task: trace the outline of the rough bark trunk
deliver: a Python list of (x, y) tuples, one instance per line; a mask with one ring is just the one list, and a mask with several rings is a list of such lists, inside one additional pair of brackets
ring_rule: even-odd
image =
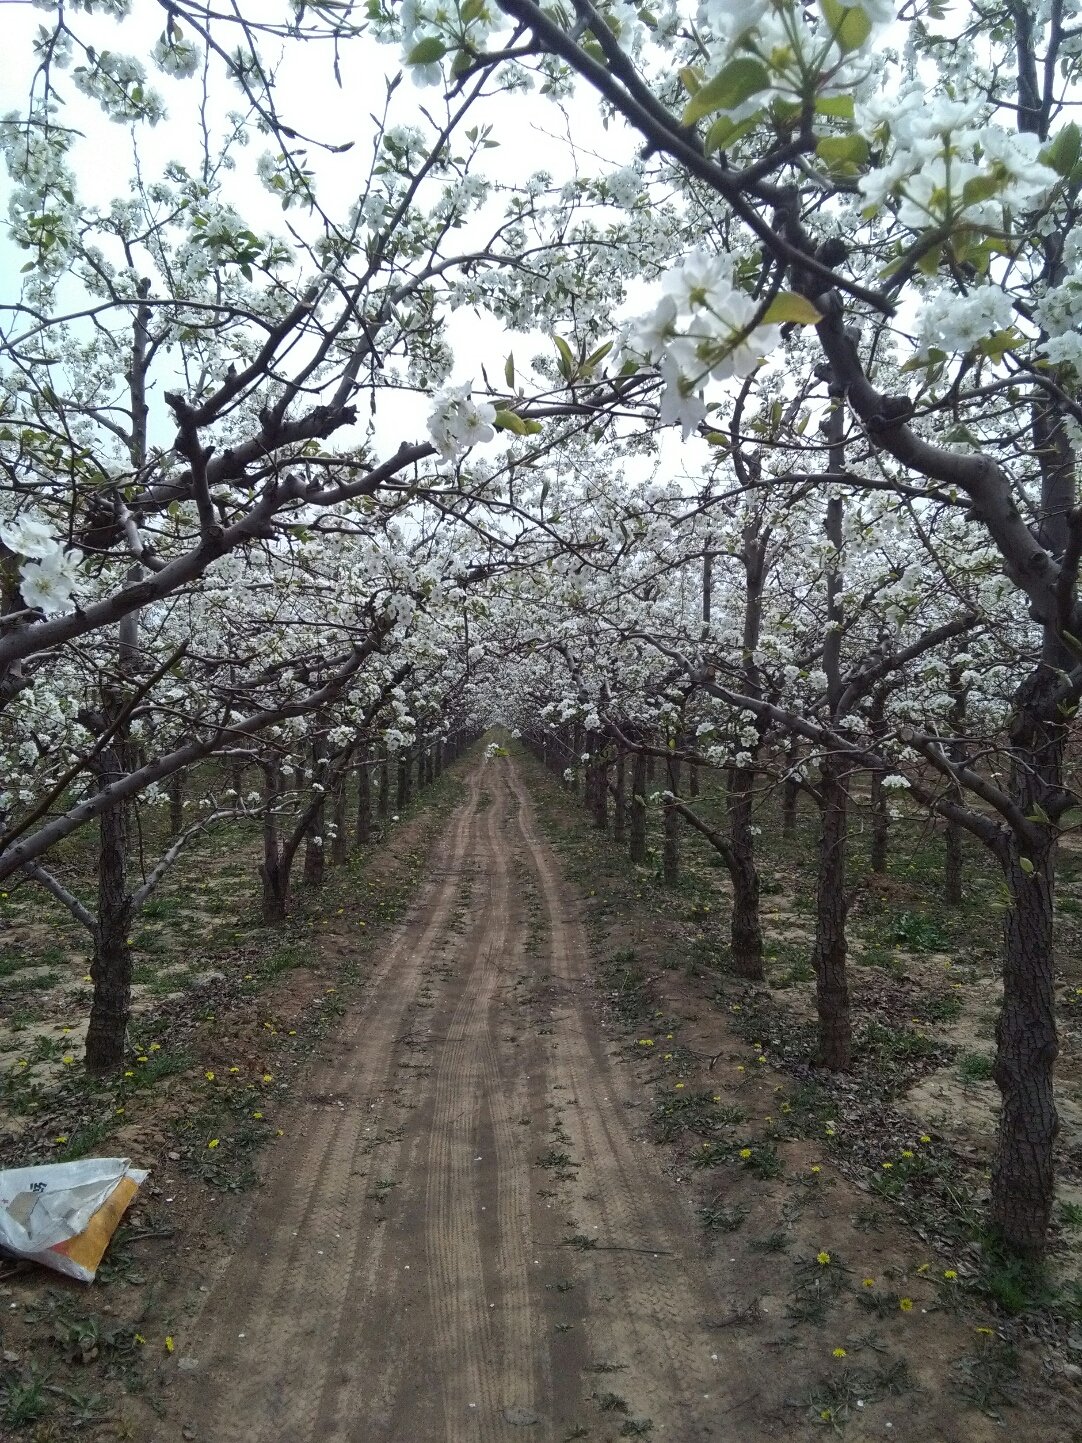
[(849, 774), (842, 759), (829, 755), (823, 759), (820, 788), (821, 821), (813, 962), (815, 970), (819, 1041), (819, 1059), (822, 1065), (834, 1071), (848, 1070), (852, 1057), (851, 1023), (846, 968), (847, 952), (846, 929), (846, 853)]
[(944, 899), (947, 904), (954, 906), (962, 905), (963, 897), (964, 867), (964, 853), (963, 830), (958, 824), (947, 821), (945, 833), (944, 891)]
[(405, 755), (398, 758), (397, 769), (396, 811), (400, 816), (404, 811), (409, 799), (409, 760)]
[(728, 783), (729, 838), (731, 854), (727, 859), (733, 891), (733, 904), (730, 928), (732, 970), (736, 975), (760, 982), (764, 978), (762, 929), (759, 905), (760, 895), (759, 877), (755, 861), (754, 840), (751, 830), (752, 803), (755, 775), (750, 769), (733, 767), (729, 770)]
[(184, 797), (184, 772), (177, 772), (171, 777), (168, 785), (169, 807), (169, 827), (171, 836), (176, 837), (183, 829), (184, 819), (183, 815)]
[[(1058, 1047), (1055, 1012), (1053, 932), (1056, 827), (1031, 820), (1024, 837), (1012, 832), (1004, 849), (1003, 868), (1012, 900), (1005, 916), (1003, 1000), (996, 1030), (997, 1052), (993, 1074), (1002, 1097), (992, 1175), (990, 1217), (994, 1229), (1014, 1253), (1038, 1259), (1045, 1250), (1054, 1197), (1053, 1147), (1059, 1126), (1052, 1082)], [(1011, 791), (1020, 811), (1029, 819), (1061, 792), (1064, 726), (1044, 718), (1058, 715), (1054, 698), (1056, 677), (1042, 668), (1023, 684), (1016, 696), (1011, 737)]]
[(334, 807), (333, 812), (335, 833), (332, 845), (331, 859), (334, 864), (342, 864), (347, 860), (349, 851), (349, 829), (347, 811), (348, 803), (347, 770), (344, 764), (337, 778), (334, 790)]
[(355, 837), (358, 845), (367, 845), (371, 839), (372, 808), (371, 803), (371, 770), (366, 758), (362, 757), (358, 773), (358, 783)]
[[(662, 866), (663, 880), (668, 885), (676, 885), (679, 880), (680, 862), (680, 819), (678, 810), (666, 800), (663, 804), (663, 839)], [(667, 791), (674, 796), (679, 795), (680, 779), (680, 762), (671, 756), (667, 761)]]
[(379, 777), (378, 808), (378, 815), (381, 822), (386, 822), (390, 814), (390, 768), (388, 760), (383, 760), (380, 766)]
[(614, 763), (613, 833), (613, 839), (618, 844), (623, 845), (626, 837), (626, 758), (622, 751), (618, 751)]
[[(94, 952), (90, 972), (94, 988), (85, 1049), (86, 1070), (97, 1076), (118, 1072), (123, 1064), (127, 1024), (130, 1013), (132, 960), (128, 936), (132, 916), (126, 866), (124, 808), (110, 806), (99, 817), (98, 893)], [(116, 747), (108, 746), (98, 755), (96, 771), (99, 788), (106, 786), (124, 773)]]
[(593, 800), (593, 820), (595, 828), (602, 832), (608, 832), (609, 764), (602, 752), (597, 763), (595, 777), (595, 788)]
[(871, 829), (870, 870), (879, 874), (885, 873), (886, 869), (889, 828), (886, 793), (882, 783), (882, 774), (876, 771), (871, 774), (870, 791)]
[(797, 818), (797, 807), (800, 789), (799, 785), (796, 781), (786, 778), (783, 784), (782, 807), (782, 828), (783, 836), (788, 837), (795, 835)]
[(630, 817), (630, 828), (629, 849), (631, 861), (642, 865), (647, 859), (647, 758), (639, 751), (635, 756), (633, 772)]
[(325, 832), (327, 812), (326, 803), (326, 786), (328, 778), (328, 770), (325, 758), (325, 741), (318, 736), (313, 746), (313, 783), (320, 788), (320, 802), (313, 815), (305, 837), (305, 851), (303, 869), (303, 879), (306, 886), (318, 887), (323, 884), (326, 858), (326, 841)]
[(262, 886), (261, 913), (264, 925), (279, 925), (285, 921), (288, 901), (289, 874), (280, 857), (277, 819), (275, 811), (280, 791), (280, 780), (277, 765), (271, 762), (264, 767), (263, 860), (259, 870)]
[(1005, 918), (1004, 994), (996, 1031), (997, 1047), (994, 1076), (1002, 1097), (992, 1178), (990, 1217), (995, 1230), (1014, 1253), (1036, 1258), (1044, 1253), (1054, 1198), (1053, 1144), (1059, 1129), (1053, 1089), (1053, 1069), (1058, 1050), (1054, 1007), (1053, 942), (1054, 850), (1051, 844), (1042, 856), (1027, 856), (1033, 872), (1021, 868), (1022, 851), (1012, 839), (1004, 870), (1012, 901)]

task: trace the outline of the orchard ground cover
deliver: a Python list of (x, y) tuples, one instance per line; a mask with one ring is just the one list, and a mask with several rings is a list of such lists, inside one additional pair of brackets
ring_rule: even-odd
[[(784, 845), (763, 814), (769, 982), (757, 989), (726, 975), (720, 940), (727, 902), (721, 875), (688, 841), (681, 885), (665, 888), (654, 864), (631, 867), (528, 755), (481, 762), (475, 752), (374, 857), (334, 872), (289, 935), (296, 967), (282, 969), (253, 921), (212, 960), (226, 975), (212, 1007), (198, 990), (180, 1027), (190, 1063), (153, 1087), (121, 1086), (119, 1136), (158, 1146), (160, 1164), (90, 1293), (29, 1272), (5, 1279), (6, 1423), (16, 1437), (167, 1439), (308, 1439), (540, 1437), (545, 1439), (875, 1437), (984, 1443), (1012, 1426), (1039, 1443), (1075, 1439), (1082, 1425), (1072, 1401), (1078, 1323), (1071, 1271), (1077, 1211), (1063, 1207), (1044, 1278), (990, 1262), (973, 1248), (986, 1138), (948, 1116), (906, 1112), (905, 1099), (931, 1078), (963, 1079), (962, 1060), (981, 1051), (984, 903), (973, 908), (970, 938), (941, 920), (899, 838), (882, 908), (859, 913), (856, 973), (862, 1043), (852, 1078), (829, 1077), (808, 1064), (804, 1040), (802, 894), (806, 826)], [(52, 1072), (59, 1091), (38, 1098), (51, 1127), (65, 1127), (66, 1073)], [(381, 913), (401, 923), (372, 937)]]
[[(287, 928), (261, 926), (255, 872), (259, 838), (233, 825), (210, 833), (169, 877), (134, 934), (137, 970), (129, 1054), (121, 1077), (97, 1082), (65, 1058), (75, 1053), (86, 1013), (85, 936), (42, 894), (10, 889), (5, 904), (0, 965), (8, 969), (0, 1011), (0, 1166), (16, 1166), (88, 1155), (128, 1155), (152, 1172), (136, 1205), (126, 1217), (91, 1288), (9, 1260), (0, 1267), (0, 1436), (43, 1440), (133, 1437), (129, 1409), (152, 1417), (183, 1309), (206, 1282), (245, 1209), (265, 1151), (283, 1140), (280, 1115), (309, 1059), (330, 1049), (333, 1030), (417, 888), (433, 843), (462, 790), (456, 774), (449, 771), (390, 831), (385, 845), (362, 848), (319, 889), (305, 889)], [(93, 866), (86, 834), (65, 849), (69, 878)]]
[[(728, 881), (710, 849), (689, 829), (682, 838), (681, 881), (675, 890), (662, 884), (659, 846), (641, 868), (595, 831), (564, 790), (527, 757), (530, 783), (562, 860), (589, 892), (584, 907), (609, 1011), (622, 1030), (625, 1056), (635, 1060), (654, 1137), (673, 1148), (673, 1184), (691, 1193), (703, 1231), (720, 1253), (755, 1258), (723, 1321), (728, 1328), (754, 1327), (765, 1344), (805, 1361), (808, 1333), (829, 1330), (842, 1350), (801, 1393), (826, 1429), (862, 1428), (853, 1350), (889, 1348), (913, 1390), (909, 1407), (923, 1437), (983, 1437), (971, 1411), (1057, 1439), (1078, 1437), (1079, 1420), (1048, 1391), (1076, 1383), (1081, 1341), (1078, 1280), (1082, 1255), (1078, 1201), (1082, 1090), (1079, 1086), (1078, 978), (1067, 949), (1058, 988), (1063, 1048), (1057, 1079), (1063, 1101), (1059, 1199), (1052, 1252), (1041, 1274), (996, 1255), (982, 1229), (997, 1096), (989, 1077), (997, 996), (996, 947), (1002, 902), (996, 882), (970, 856), (965, 907), (953, 917), (935, 895), (942, 872), (939, 841), (917, 816), (895, 824), (887, 876), (859, 872), (853, 918), (852, 989), (859, 1044), (853, 1073), (839, 1077), (814, 1066), (814, 1012), (809, 957), (817, 818), (801, 810), (795, 837), (782, 836), (780, 808), (760, 806), (767, 982), (756, 987), (725, 974)], [(1065, 927), (1076, 916), (1078, 870), (1067, 857), (1062, 884)], [(805, 1266), (821, 1250), (845, 1268), (844, 1278)], [(708, 817), (714, 800), (707, 789), (695, 804)], [(912, 1400), (936, 1401), (926, 1416)]]

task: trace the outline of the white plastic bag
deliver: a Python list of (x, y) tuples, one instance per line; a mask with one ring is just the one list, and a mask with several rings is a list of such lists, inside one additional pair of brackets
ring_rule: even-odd
[(0, 1171), (0, 1247), (83, 1281), (91, 1281), (107, 1245), (123, 1215), (148, 1173), (131, 1167), (129, 1159), (99, 1158)]

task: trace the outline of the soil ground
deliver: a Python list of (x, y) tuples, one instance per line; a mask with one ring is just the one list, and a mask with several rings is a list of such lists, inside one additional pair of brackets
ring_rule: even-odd
[[(565, 879), (513, 759), (478, 767), (446, 832), (412, 914), (377, 964), (360, 1005), (342, 1026), (332, 1058), (310, 1076), (234, 1252), (197, 1315), (177, 1332), (177, 1377), (165, 1420), (150, 1430), (152, 1443), (183, 1437), (212, 1443), (500, 1443), (525, 1436), (543, 1440), (665, 1438), (729, 1443), (814, 1435), (822, 1427), (848, 1436), (977, 1443), (1000, 1433), (993, 1406), (983, 1412), (962, 1401), (957, 1368), (981, 1371), (993, 1332), (941, 1299), (943, 1264), (916, 1261), (922, 1245), (906, 1235), (866, 1240), (851, 1225), (866, 1199), (839, 1177), (823, 1178), (817, 1149), (800, 1139), (778, 1147), (716, 1148), (739, 1165), (705, 1195), (692, 1170), (650, 1144), (642, 1072), (628, 1062), (628, 1046), (664, 1047), (677, 1032), (621, 1037), (618, 1018), (593, 982), (583, 898)], [(672, 1010), (659, 1025), (682, 1030), (669, 1045), (690, 1052), (726, 1039), (722, 1018)], [(728, 1074), (710, 1102), (738, 1126), (757, 1110), (743, 1091), (745, 1066), (726, 1053)], [(1072, 1437), (1072, 1423), (1039, 1389), (1026, 1409), (1033, 1442)], [(735, 1238), (743, 1218), (779, 1216), (782, 1239)], [(689, 1081), (667, 1082), (678, 1111)], [(704, 1211), (723, 1219), (720, 1231), (704, 1227)]]
[[(63, 1393), (64, 1423), (13, 1428), (12, 1439), (224, 1443), (563, 1443), (643, 1437), (739, 1443), (836, 1436), (918, 1443), (991, 1443), (1011, 1427), (1028, 1443), (1082, 1443), (1077, 1337), (1065, 1315), (990, 1308), (977, 1254), (941, 1223), (932, 1201), (981, 1169), (945, 1122), (940, 1094), (908, 1110), (880, 1103), (874, 1069), (827, 1085), (791, 1049), (807, 1027), (795, 983), (757, 991), (717, 970), (709, 903), (660, 888), (585, 823), (573, 801), (527, 757), (464, 762), (462, 800), (427, 802), (387, 850), (341, 871), (316, 917), (262, 964), (245, 951), (221, 962), (212, 1007), (181, 1028), (191, 1065), (150, 1087), (137, 1072), (119, 1101), (137, 1161), (162, 1148), (148, 1191), (90, 1294), (30, 1271), (1, 1284), (0, 1343), (13, 1372), (5, 1403)], [(869, 969), (875, 997), (909, 1014), (933, 996), (932, 980)], [(32, 1134), (51, 1135), (73, 1100), (47, 1088), (30, 1098)], [(413, 902), (395, 931), (380, 928), (379, 869)], [(945, 1077), (937, 1051), (920, 1047), (914, 1077)], [(73, 1386), (80, 1372), (106, 1390), (97, 1404)], [(53, 1360), (44, 1375), (30, 1366), (48, 1341)], [(268, 1144), (255, 1187), (256, 1148)]]
[[(315, 1073), (284, 1129), (297, 1143), (280, 1148), (235, 1252), (199, 1315), (177, 1335), (178, 1361), (188, 1364), (160, 1439), (251, 1440), (486, 1440), (653, 1435), (683, 1440), (753, 1436), (758, 1343), (731, 1335), (723, 1344), (709, 1323), (731, 1289), (722, 1260), (706, 1258), (690, 1207), (671, 1187), (650, 1147), (635, 1137), (632, 1083), (598, 1027), (579, 910), (537, 829), (521, 782), (509, 763), (495, 763), (470, 777), (467, 799), (441, 841), (429, 881), (411, 916), (371, 977), (364, 1004), (343, 1027), (334, 1058)], [(514, 862), (530, 868), (543, 913), (545, 957), (529, 955), (535, 925)]]

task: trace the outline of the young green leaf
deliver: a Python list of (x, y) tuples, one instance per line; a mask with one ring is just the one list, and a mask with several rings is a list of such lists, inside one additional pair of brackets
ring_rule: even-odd
[(764, 323), (771, 324), (793, 323), (814, 325), (822, 320), (822, 315), (808, 299), (793, 292), (781, 292), (772, 301), (764, 317)]
[(422, 40), (410, 51), (406, 63), (410, 65), (426, 65), (435, 63), (442, 59), (448, 49), (445, 44), (439, 37), (431, 36)]
[(526, 422), (514, 412), (504, 409), (496, 410), (493, 425), (497, 431), (509, 431), (517, 435), (523, 435), (527, 434)]
[(770, 87), (770, 74), (762, 62), (751, 57), (737, 57), (724, 66), (721, 71), (703, 84), (686, 106), (682, 118), (684, 125), (690, 125), (719, 110), (730, 111), (737, 108), (753, 95)]
[(820, 0), (822, 11), (832, 34), (842, 54), (847, 54), (863, 46), (871, 33), (872, 25), (871, 20), (863, 8), (845, 6), (837, 0)]

